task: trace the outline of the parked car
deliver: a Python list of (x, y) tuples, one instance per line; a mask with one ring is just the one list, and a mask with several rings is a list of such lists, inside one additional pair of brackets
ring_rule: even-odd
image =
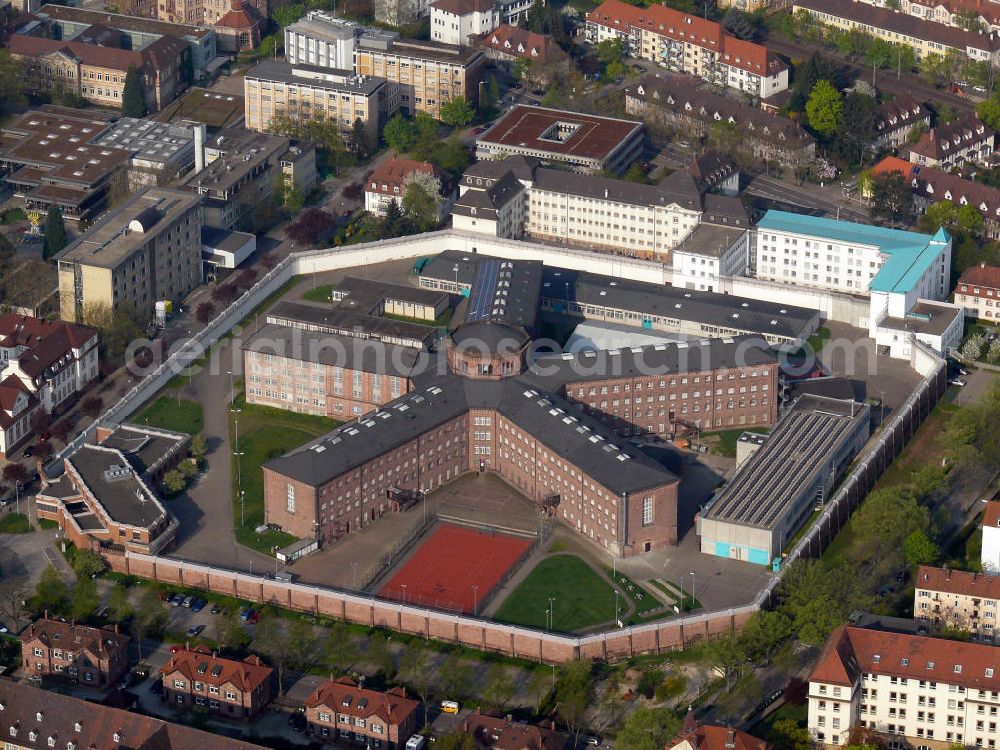
[(450, 700), (443, 700), (440, 705), (442, 713), (454, 714), (458, 714), (460, 709), (458, 702)]
[(260, 615), (256, 610), (252, 610), (250, 615), (248, 619), (248, 623), (252, 625), (257, 623), (259, 621)]
[(948, 381), (949, 384), (955, 386), (959, 387), (963, 387), (967, 384), (966, 381), (962, 380), (958, 378), (953, 378)]
[(175, 654), (179, 652), (181, 650), (181, 646), (178, 644), (172, 644), (169, 648), (170, 653)]
[(194, 637), (198, 635), (205, 629), (205, 625), (193, 625), (186, 631), (188, 637)]
[(585, 745), (590, 746), (596, 747), (600, 746), (601, 742), (600, 737), (593, 735), (586, 737), (584, 741)]
[(170, 600), (170, 604), (175, 607), (180, 607), (185, 597), (181, 594), (174, 594)]
[(26, 458), (32, 457), (34, 452), (34, 448), (31, 444), (24, 449), (22, 456)]
[(207, 605), (207, 601), (201, 598), (197, 598), (191, 603), (191, 608), (192, 612), (198, 612), (202, 610)]
[(246, 608), (240, 612), (240, 617), (241, 621), (245, 622), (249, 622), (251, 617), (256, 614), (252, 608)]
[(217, 603), (212, 605), (211, 610), (210, 609), (211, 614), (215, 615), (219, 614), (222, 610), (221, 605)]
[(182, 601), (182, 606), (185, 608), (191, 608), (192, 605), (195, 599), (195, 597), (191, 595), (187, 595), (189, 596), (184, 597)]

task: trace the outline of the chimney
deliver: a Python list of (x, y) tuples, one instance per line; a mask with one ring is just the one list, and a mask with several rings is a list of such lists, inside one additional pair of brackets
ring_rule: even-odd
[(195, 164), (194, 173), (196, 174), (203, 170), (205, 166), (205, 145), (206, 127), (204, 123), (198, 123), (195, 128), (194, 133), (194, 138)]
[(119, 634), (119, 624), (116, 622), (114, 625), (114, 630), (115, 634)]
[(727, 733), (725, 748), (735, 748), (735, 731), (730, 728)]

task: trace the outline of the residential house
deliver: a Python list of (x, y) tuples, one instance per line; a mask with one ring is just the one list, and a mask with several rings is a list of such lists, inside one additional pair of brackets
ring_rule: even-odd
[(571, 745), (568, 735), (557, 730), (554, 722), (550, 721), (540, 724), (531, 724), (513, 720), (511, 716), (497, 717), (481, 714), (477, 712), (468, 716), (462, 721), (461, 730), (464, 734), (471, 735), (475, 740), (477, 747), (493, 750), (563, 750)]
[(383, 692), (362, 687), (347, 677), (327, 681), (315, 689), (304, 702), (304, 713), (310, 733), (321, 742), (362, 745), (373, 750), (402, 750), (410, 736), (419, 728), (421, 702), (407, 696), (406, 688), (394, 687)]
[(890, 7), (898, 12), (908, 14), (917, 18), (959, 28), (968, 29), (970, 23), (979, 22), (984, 31), (995, 32), (1000, 31), (1000, 7), (991, 0), (900, 0), (895, 4), (882, 0), (862, 0), (878, 7)]
[(549, 71), (557, 67), (562, 67), (568, 64), (569, 58), (551, 36), (532, 32), (510, 24), (504, 23), (490, 33), (486, 34), (479, 39), (478, 46), (489, 59), (493, 60), (495, 66), (512, 75), (516, 73), (519, 65), (534, 82), (544, 86), (548, 81)]
[(435, 41), (462, 46), (470, 45), (474, 37), (492, 32), (500, 23), (499, 6), (492, 0), (436, 0), (430, 4), (431, 38)]
[(38, 400), (17, 377), (12, 375), (0, 381), (0, 458), (13, 457), (14, 451), (29, 440), (33, 433), (31, 426), (32, 415), (38, 410), (39, 404)]
[(909, 160), (916, 165), (938, 167), (945, 171), (970, 163), (985, 164), (994, 153), (994, 132), (973, 115), (967, 115), (956, 119), (950, 123), (938, 125), (922, 135), (916, 144), (910, 148)]
[(197, 707), (226, 718), (239, 719), (251, 719), (268, 704), (272, 696), (274, 670), (253, 654), (242, 660), (224, 658), (202, 646), (197, 646), (192, 649), (185, 648), (174, 653), (160, 671), (165, 701), (175, 706), (189, 708)]
[(261, 43), (262, 29), (266, 24), (267, 18), (261, 18), (257, 10), (249, 0), (231, 0), (230, 9), (215, 22), (214, 26), (218, 39), (218, 51), (234, 54), (255, 49)]
[(685, 717), (681, 732), (667, 744), (665, 750), (767, 750), (771, 747), (769, 743), (746, 732), (734, 729), (731, 727), (700, 723), (695, 720), (693, 711), (689, 708)]
[(875, 114), (876, 137), (872, 144), (874, 150), (897, 148), (906, 143), (915, 129), (924, 129), (930, 127), (930, 113), (925, 107), (908, 94), (900, 94), (891, 100), (884, 102), (877, 107)]
[(1000, 321), (1000, 267), (990, 266), (983, 263), (965, 270), (956, 283), (954, 298), (955, 303), (963, 306), (968, 317), (978, 318), (988, 322)]
[(28, 675), (42, 677), (58, 677), (97, 688), (105, 688), (116, 684), (128, 668), (129, 659), (128, 654), (129, 637), (118, 632), (117, 626), (113, 629), (97, 628), (56, 619), (50, 619), (47, 615), (32, 623), (20, 635), (23, 669)]
[(992, 573), (962, 571), (921, 565), (917, 570), (914, 593), (914, 618), (936, 632), (948, 629), (970, 633), (972, 640), (995, 644), (1000, 643), (1000, 623), (998, 619), (998, 604), (1000, 600), (1000, 579)]
[(366, 178), (365, 195), (365, 210), (374, 215), (380, 216), (384, 215), (389, 202), (394, 200), (401, 209), (410, 176), (415, 172), (428, 174), (436, 178), (440, 186), (439, 195), (438, 222), (442, 221), (450, 212), (454, 199), (454, 190), (449, 174), (429, 163), (396, 157), (381, 164)]

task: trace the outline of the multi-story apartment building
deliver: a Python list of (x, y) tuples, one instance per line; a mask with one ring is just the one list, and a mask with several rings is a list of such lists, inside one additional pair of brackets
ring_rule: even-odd
[(39, 404), (38, 400), (17, 377), (10, 376), (0, 381), (0, 458), (12, 457), (15, 450), (27, 441), (33, 434), (31, 427), (31, 416), (38, 410)]
[(99, 309), (112, 309), (125, 302), (131, 303), (140, 315), (152, 315), (155, 302), (162, 300), (178, 301), (202, 281), (201, 246), (201, 230), (203, 223), (202, 199), (197, 195), (167, 188), (146, 188), (107, 214), (60, 253), (57, 258), (61, 317), (66, 320), (84, 321)]
[(665, 750), (770, 750), (770, 744), (748, 733), (725, 726), (698, 723), (694, 717), (693, 711), (689, 707), (680, 734), (668, 743)]
[(400, 94), (399, 107), (408, 114), (423, 111), (439, 119), (441, 106), (453, 98), (465, 97), (474, 107), (478, 105), (479, 85), (484, 75), (487, 59), (480, 50), (435, 42), (399, 39), (394, 34), (376, 29), (369, 29), (358, 40), (354, 55), (355, 71), (359, 75), (384, 78), (399, 85)]
[(500, 7), (492, 0), (437, 0), (430, 4), (431, 38), (435, 41), (462, 46), (471, 44), (474, 37), (490, 33), (500, 25)]
[(788, 89), (788, 66), (765, 47), (730, 35), (720, 24), (662, 5), (639, 7), (616, 0), (606, 0), (587, 14), (585, 34), (588, 43), (597, 44), (607, 39), (621, 39), (628, 55), (654, 62), (672, 71), (688, 73), (718, 85), (734, 88), (762, 99)]
[(314, 143), (235, 128), (225, 128), (201, 149), (196, 143), (196, 167), (183, 181), (180, 189), (203, 196), (204, 226), (224, 230), (242, 230), (253, 229), (261, 207), (272, 200), (277, 185), (294, 186), (305, 196), (310, 192), (317, 180), (315, 147)]
[[(704, 272), (706, 255), (726, 255), (725, 269), (742, 272), (746, 269), (747, 245), (736, 236), (747, 232), (750, 222), (744, 204), (735, 196), (716, 194), (713, 190), (731, 191), (740, 176), (734, 166), (710, 153), (697, 157), (687, 170), (678, 170), (654, 187), (595, 175), (583, 175), (540, 166), (536, 159), (515, 156), (498, 161), (480, 161), (470, 167), (461, 180), (459, 197), (452, 209), (454, 228), (515, 238), (524, 236), (623, 255), (665, 261), (703, 222), (736, 232), (723, 252), (715, 245), (696, 248), (689, 243), (690, 252), (697, 254)], [(509, 214), (509, 221), (497, 221), (488, 209)], [(718, 270), (708, 286), (717, 288)], [(687, 280), (682, 263), (681, 279)], [(701, 288), (705, 288), (705, 278), (700, 279)], [(743, 258), (731, 264), (729, 258)]]
[(899, 329), (921, 299), (945, 300), (950, 290), (950, 280), (952, 240), (944, 229), (930, 235), (771, 210), (757, 223), (756, 275), (762, 279), (805, 287), (870, 296), (870, 312), (866, 323), (872, 338), (888, 346), (895, 342), (883, 341), (883, 323), (897, 321)]
[(557, 730), (554, 721), (545, 721), (539, 724), (531, 724), (521, 721), (515, 721), (512, 716), (499, 717), (482, 714), (477, 710), (463, 718), (460, 727), (462, 733), (473, 737), (476, 746), (489, 750), (562, 750), (569, 745), (569, 738), (563, 733)]
[(1000, 649), (990, 645), (844, 625), (833, 631), (809, 680), (808, 728), (816, 741), (826, 746), (845, 745), (851, 728), (862, 727), (888, 735), (892, 747), (941, 747), (953, 744), (986, 748), (997, 743), (1000, 689)]
[(122, 433), (100, 445), (85, 444), (63, 460), (63, 474), (53, 478), (44, 475), (36, 500), (37, 517), (57, 522), (66, 539), (78, 547), (115, 555), (130, 552), (155, 555), (172, 548), (178, 525), (151, 487), (162, 472), (150, 473), (142, 461), (151, 453), (161, 457), (164, 468), (183, 457), (182, 448), (187, 445), (188, 436), (132, 427), (123, 439)]
[(510, 23), (503, 23), (492, 32), (483, 36), (478, 42), (478, 46), (488, 58), (494, 61), (494, 65), (510, 74), (514, 73), (518, 62), (523, 63), (532, 81), (543, 85), (548, 82), (548, 77), (551, 69), (568, 64), (569, 58), (551, 36), (528, 31)]
[(214, 750), (262, 750), (262, 746), (220, 734), (208, 732), (130, 711), (110, 707), (97, 702), (34, 687), (24, 681), (2, 680), (0, 684), (0, 733), (3, 737), (5, 750), (31, 750), (49, 746), (70, 749), (127, 747), (131, 750), (192, 750), (196, 748), (210, 748)]
[(974, 640), (995, 644), (1000, 640), (1000, 622), (998, 618), (998, 604), (1000, 600), (1000, 580), (991, 573), (961, 571), (920, 565), (915, 578), (914, 603), (914, 618), (935, 631), (949, 629), (968, 632)]
[(955, 303), (964, 307), (966, 315), (970, 317), (983, 319), (989, 321), (1000, 320), (1000, 268), (982, 263), (964, 271), (956, 284), (954, 296)]
[(118, 632), (117, 626), (113, 629), (97, 628), (50, 618), (46, 616), (32, 623), (18, 636), (21, 642), (22, 666), (27, 674), (38, 677), (54, 676), (97, 688), (105, 688), (116, 684), (128, 667), (128, 645), (131, 638)]
[(896, 44), (903, 44), (912, 48), (918, 61), (931, 54), (941, 56), (953, 52), (976, 61), (985, 61), (995, 65), (1000, 61), (1000, 41), (994, 33), (985, 34), (974, 32), (885, 8), (877, 7), (858, 0), (795, 0), (793, 11), (803, 10), (824, 25), (838, 29), (849, 30), (858, 28), (875, 37)]
[(1000, 501), (993, 500), (986, 503), (986, 508), (981, 522), (982, 538), (980, 563), (982, 570), (989, 574), (994, 575), (1000, 572)]
[(305, 64), (295, 66), (273, 60), (264, 60), (246, 73), (244, 80), (246, 128), (266, 133), (274, 116), (285, 115), (297, 122), (323, 117), (338, 124), (343, 134), (349, 134), (357, 120), (365, 125), (369, 144), (377, 143), (381, 125), (399, 109), (398, 85), (380, 77), (359, 75), (347, 70), (338, 70)]
[(215, 59), (218, 51), (216, 31), (199, 22), (189, 23), (160, 21), (121, 9), (119, 13), (53, 4), (46, 4), (31, 15), (31, 21), (25, 24), (18, 33), (22, 33), (67, 41), (75, 39), (93, 38), (106, 46), (113, 46), (114, 37), (95, 35), (94, 26), (112, 30), (120, 35), (121, 48), (139, 50), (161, 37), (171, 37), (191, 47), (191, 63), (195, 73), (200, 73)]
[(12, 57), (24, 62), (26, 87), (32, 92), (45, 93), (57, 85), (98, 106), (120, 109), (126, 74), (130, 68), (135, 68), (139, 74), (147, 108), (151, 111), (157, 111), (174, 100), (185, 82), (184, 71), (191, 63), (191, 48), (189, 43), (170, 36), (162, 36), (137, 49), (103, 46), (84, 34), (69, 41), (16, 34), (8, 39), (7, 46)]
[(234, 719), (251, 719), (271, 701), (275, 671), (253, 654), (241, 660), (224, 658), (200, 645), (191, 649), (185, 648), (177, 651), (160, 670), (165, 700), (174, 707), (192, 708)]
[(0, 316), (0, 382), (14, 376), (29, 393), (35, 397), (44, 411), (50, 414), (59, 410), (98, 376), (98, 335), (95, 330), (63, 321), (51, 321), (10, 313)]
[(288, 63), (294, 66), (305, 64), (325, 68), (341, 70), (354, 70), (355, 39), (363, 30), (359, 25), (324, 11), (315, 10), (310, 12), (296, 22), (285, 27), (285, 56)]
[(980, 0), (902, 0), (897, 4), (892, 4), (883, 0), (862, 0), (878, 7), (891, 7), (898, 12), (908, 14), (914, 17), (960, 28), (968, 28), (970, 22), (979, 22), (985, 31), (994, 32), (1000, 31), (1000, 8), (993, 2), (984, 2)]
[(710, 213), (704, 215), (701, 222), (671, 252), (673, 270), (672, 285), (679, 288), (694, 289), (712, 292), (719, 290), (722, 278), (746, 275), (748, 268), (750, 231), (741, 223), (737, 224), (728, 216), (724, 217), (727, 221), (719, 224), (719, 217)]
[(879, 105), (875, 113), (876, 136), (872, 146), (874, 150), (895, 148), (907, 143), (914, 128), (930, 128), (930, 112), (921, 104), (908, 94), (901, 94), (890, 100)]
[(740, 102), (735, 99), (700, 89), (698, 80), (692, 76), (679, 74), (657, 75), (641, 77), (638, 83), (625, 87), (625, 112), (651, 123), (655, 122), (676, 128), (695, 140), (710, 136), (719, 123), (728, 123), (739, 132), (738, 147), (748, 149), (751, 154), (760, 159), (791, 167), (807, 163), (815, 157), (815, 141), (798, 122)]
[(910, 148), (909, 155), (910, 161), (921, 166), (937, 167), (946, 170), (963, 166), (967, 163), (984, 164), (989, 160), (994, 151), (995, 133), (972, 114), (938, 126), (921, 135), (917, 143)]
[(640, 156), (643, 139), (643, 126), (638, 122), (594, 115), (518, 104), (510, 110), (478, 138), (476, 144), (476, 157), (481, 160), (497, 160), (509, 156), (530, 157), (579, 172), (594, 173), (603, 171), (621, 173)]
[(408, 181), (413, 173), (418, 172), (434, 176), (439, 186), (438, 222), (443, 221), (448, 214), (454, 201), (454, 193), (453, 182), (448, 174), (430, 163), (396, 157), (382, 163), (366, 178), (365, 193), (365, 210), (374, 215), (384, 215), (390, 201), (396, 202), (402, 208), (402, 202), (407, 190)]
[(354, 743), (375, 750), (402, 750), (410, 736), (419, 728), (421, 702), (408, 697), (405, 688), (395, 687), (382, 692), (361, 687), (347, 676), (327, 681), (315, 689), (306, 699), (303, 706), (305, 717), (310, 733), (320, 742)]

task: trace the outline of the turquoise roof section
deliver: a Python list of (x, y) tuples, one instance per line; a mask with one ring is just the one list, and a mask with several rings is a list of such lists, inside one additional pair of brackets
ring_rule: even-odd
[(950, 242), (950, 235), (943, 229), (932, 235), (774, 210), (768, 210), (756, 225), (758, 229), (771, 230), (832, 239), (839, 242), (876, 247), (888, 256), (882, 267), (870, 282), (871, 291), (905, 293), (913, 289), (929, 268), (938, 258), (943, 247)]

